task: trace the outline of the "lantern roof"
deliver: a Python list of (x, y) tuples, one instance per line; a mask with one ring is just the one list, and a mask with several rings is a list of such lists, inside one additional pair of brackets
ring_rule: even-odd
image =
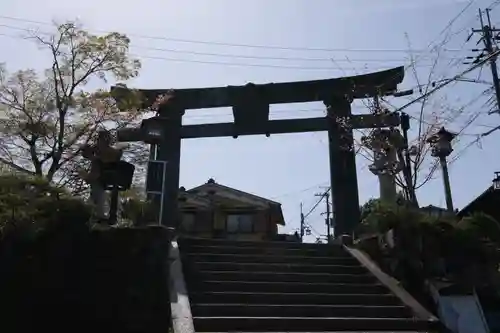
[(443, 140), (450, 142), (457, 136), (457, 134), (449, 131), (443, 127), (441, 127), (438, 131), (429, 137), (426, 141), (429, 143), (434, 143), (438, 141)]

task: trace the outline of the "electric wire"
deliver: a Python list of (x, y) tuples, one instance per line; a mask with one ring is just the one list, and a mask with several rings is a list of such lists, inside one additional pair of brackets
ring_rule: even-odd
[[(314, 211), (322, 201), (324, 196), (324, 193), (320, 198), (312, 207), (308, 212), (308, 213), (304, 215), (304, 219), (306, 219), (313, 211), (314, 213)], [(330, 189), (330, 187), (329, 186), (327, 191), (324, 192), (327, 193)]]
[[(219, 57), (224, 58), (237, 58), (248, 59), (269, 60), (292, 61), (315, 62), (331, 62), (331, 58), (327, 57), (323, 58), (293, 57), (264, 56), (256, 55), (235, 54), (203, 52), (188, 50), (182, 50), (169, 48), (165, 48), (145, 46), (141, 46), (132, 44), (131, 47), (132, 48), (173, 53)], [(401, 62), (408, 61), (408, 58), (385, 58), (381, 59), (369, 58), (367, 59), (350, 59), (338, 60), (336, 61), (351, 62), (379, 62), (383, 63), (392, 62)], [(0, 27), (27, 32), (32, 32), (30, 29), (8, 25), (0, 24)], [(51, 35), (50, 33), (46, 32), (37, 31), (38, 34)], [(3, 33), (2, 35), (15, 38), (19, 37), (21, 36), (11, 36)], [(459, 58), (449, 57), (445, 59), (457, 59)]]
[[(142, 35), (144, 34), (127, 33), (128, 36), (133, 37), (146, 39), (161, 40), (177, 42), (200, 44), (217, 45), (224, 46), (269, 49), (289, 50), (306, 51), (342, 52), (384, 52), (405, 53), (410, 50), (404, 49), (361, 49), (341, 48), (301, 47), (289, 46), (267, 45), (234, 43), (214, 41), (198, 40), (177, 38), (158, 36)], [(53, 26), (53, 23), (39, 21), (4, 15), (0, 15), (0, 19), (36, 24), (43, 25), (49, 25)], [(92, 31), (103, 33), (110, 33), (108, 31), (97, 29), (89, 29)], [(421, 50), (412, 50), (415, 52), (427, 53), (426, 48)], [(460, 50), (447, 49), (446, 52), (455, 52)]]
[[(263, 64), (231, 63), (226, 62), (202, 60), (182, 59), (141, 55), (137, 56), (147, 59), (162, 60), (178, 62), (186, 62), (217, 65), (232, 66), (258, 67), (271, 68), (299, 69), (308, 70), (333, 70), (329, 67), (306, 67)], [(266, 59), (283, 60), (287, 57), (267, 57), (225, 54), (189, 51), (171, 49), (151, 48), (153, 49), (181, 53), (190, 53), (194, 54), (215, 56), (222, 57), (240, 57), (250, 59)], [(438, 38), (451, 27), (458, 18), (465, 13), (475, 0), (471, 0), (456, 16), (452, 18), (439, 34)], [(25, 19), (2, 15), (0, 18), (13, 21), (38, 24), (39, 25), (54, 25), (50, 23)], [(130, 34), (130, 36), (134, 36), (141, 38), (148, 38), (173, 40), (165, 37), (149, 36)], [(317, 61), (323, 61), (327, 59), (321, 59), (293, 58), (288, 58), (288, 60)], [(215, 44), (243, 46), (250, 46), (246, 44), (217, 43)], [(406, 69), (416, 67), (416, 57)], [(335, 50), (340, 51), (354, 51), (350, 49), (323, 49), (329, 51)], [(23, 30), (30, 30), (25, 28), (14, 27), (3, 24), (2, 26)], [(442, 47), (445, 43), (447, 38), (439, 44)], [(385, 68), (369, 68), (372, 70), (379, 70)], [(290, 49), (290, 47), (280, 47), (280, 49)], [(430, 46), (435, 43), (435, 38), (429, 45)], [(374, 50), (377, 51), (395, 51), (393, 50)], [(211, 42), (202, 41), (211, 45)], [(418, 52), (418, 50), (410, 50), (413, 52)], [(356, 70), (356, 68), (348, 68), (352, 70)], [(438, 46), (434, 45), (433, 50)], [(422, 55), (418, 56), (421, 60)], [(365, 65), (364, 70), (368, 69)], [(95, 31), (106, 32), (102, 30)], [(367, 52), (372, 50), (363, 50)], [(363, 61), (363, 59), (355, 59), (358, 60)], [(385, 61), (380, 59), (380, 62)], [(257, 47), (263, 47), (262, 45)], [(308, 50), (311, 48), (305, 48)], [(352, 60), (347, 61), (352, 62)]]
[(500, 0), (496, 0), (492, 2), (487, 8), (488, 10), (492, 10), (500, 4)]
[(472, 71), (482, 66), (491, 59), (499, 55), (500, 54), (500, 50), (497, 50), (477, 63), (452, 78), (445, 80), (432, 89), (426, 93), (414, 99), (401, 107), (394, 111), (396, 112), (400, 112), (413, 104), (422, 100), (446, 86)]
[[(449, 31), (458, 18), (462, 16), (472, 5), (476, 0), (470, 0), (459, 13), (452, 18), (448, 22), (445, 26), (440, 32), (436, 38), (435, 38), (428, 44), (427, 48), (431, 52), (439, 51), (439, 52), (443, 51), (442, 48), (449, 41), (449, 37), (445, 36), (445, 37), (439, 44), (433, 45), (445, 32)], [(419, 59), (418, 54), (417, 57), (413, 57), (409, 66), (406, 67), (405, 71), (410, 68), (414, 69), (416, 64)], [(462, 52), (462, 49), (458, 50)], [(417, 80), (418, 82), (418, 77)]]
[[(310, 70), (331, 71), (335, 69), (334, 67), (318, 66), (295, 66), (283, 65), (265, 64), (251, 63), (229, 62), (210, 60), (204, 60), (180, 58), (176, 58), (161, 56), (154, 56), (135, 53), (129, 53), (130, 56), (142, 59), (160, 60), (162, 61), (191, 63), (215, 65), (243, 67), (266, 68), (283, 69), (306, 70)], [(375, 71), (385, 70), (390, 66), (379, 66), (377, 67), (368, 66), (360, 67), (343, 67), (347, 70), (359, 70), (361, 69)], [(14, 36), (2, 33), (0, 33), (0, 36), (15, 38), (23, 38), (19, 36)], [(432, 65), (423, 64), (418, 67), (428, 67)], [(397, 65), (392, 65), (389, 67), (393, 67)]]
[[(207, 60), (180, 58), (161, 56), (146, 55), (138, 53), (129, 53), (130, 56), (142, 59), (158, 60), (162, 61), (190, 63), (227, 66), (263, 68), (285, 69), (304, 70), (310, 70), (331, 71), (335, 69), (334, 67), (324, 66), (296, 66), (269, 64), (234, 62), (221, 61), (217, 60)], [(331, 61), (331, 59), (317, 59), (296, 58), (274, 57), (264, 57), (254, 56), (236, 55), (216, 53), (206, 53), (200, 52), (169, 49), (164, 49), (156, 48), (156, 50), (197, 55), (206, 55), (229, 58), (241, 58), (265, 60), (280, 60), (297, 61), (303, 59), (300, 61)], [(367, 70), (376, 71), (385, 70), (389, 67), (394, 67), (404, 64), (404, 59), (398, 64), (382, 66), (383, 63), (389, 63), (393, 60), (384, 60), (366, 59), (366, 61), (362, 59), (355, 59), (360, 62), (362, 61), (376, 63), (372, 66), (354, 67), (343, 67), (344, 70), (350, 70), (354, 71), (359, 70)], [(13, 38), (26, 39), (20, 36), (11, 35), (0, 32), (0, 36)], [(420, 64), (416, 67), (431, 67), (431, 64)], [(378, 63), (378, 66), (374, 66)]]

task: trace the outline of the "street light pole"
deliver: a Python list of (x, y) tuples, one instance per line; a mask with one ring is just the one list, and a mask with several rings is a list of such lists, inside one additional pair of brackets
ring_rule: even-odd
[(440, 163), (443, 175), (443, 182), (444, 186), (447, 209), (452, 214), (454, 211), (451, 188), (449, 178), (448, 168), (447, 163), (447, 157), (451, 154), (453, 150), (451, 145), (451, 141), (456, 137), (456, 134), (448, 131), (443, 127), (437, 132), (428, 138), (427, 142), (431, 144), (431, 156), (439, 158)]
[(445, 197), (447, 209), (448, 211), (453, 212), (454, 210), (451, 188), (449, 179), (449, 175), (448, 170), (447, 161), (445, 156), (440, 156), (439, 159), (443, 175), (443, 182), (445, 193)]

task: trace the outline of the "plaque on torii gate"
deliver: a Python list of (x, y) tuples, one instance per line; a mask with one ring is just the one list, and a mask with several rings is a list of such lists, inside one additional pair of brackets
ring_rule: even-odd
[[(162, 184), (159, 199), (162, 212), (159, 222), (166, 226), (175, 227), (178, 222), (178, 200), (181, 139), (213, 137), (237, 137), (243, 135), (294, 133), (328, 131), (329, 144), (330, 174), (335, 230), (335, 235), (350, 234), (359, 221), (360, 215), (353, 133), (353, 129), (392, 127), (398, 126), (400, 122), (399, 113), (351, 115), (351, 104), (353, 100), (397, 93), (397, 86), (404, 79), (404, 67), (397, 67), (392, 69), (364, 75), (320, 80), (262, 84), (249, 84), (242, 86), (235, 86), (189, 89), (137, 90), (142, 97), (142, 108), (146, 109), (151, 107), (158, 97), (168, 93), (171, 97), (168, 102), (160, 106), (157, 116), (144, 121), (140, 128), (121, 129), (117, 134), (119, 141), (144, 141), (157, 144), (157, 151), (151, 156), (162, 165), (163, 173), (154, 180), (150, 174), (148, 179)], [(269, 104), (314, 102), (321, 101), (326, 105), (326, 116), (302, 119), (269, 120)], [(212, 108), (233, 107), (234, 122), (187, 125), (182, 125), (182, 117), (186, 110)], [(130, 90), (122, 86), (114, 86), (111, 93), (119, 104), (121, 100), (126, 98)], [(158, 140), (148, 141), (147, 136), (156, 135)]]

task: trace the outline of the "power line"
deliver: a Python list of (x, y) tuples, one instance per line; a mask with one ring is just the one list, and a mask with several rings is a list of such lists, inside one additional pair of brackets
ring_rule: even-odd
[(329, 182), (323, 182), (312, 186), (295, 191), (287, 192), (287, 193), (271, 197), (268, 199), (274, 200), (272, 199), (277, 199), (287, 197), (292, 195), (299, 194), (315, 189), (328, 183)]
[[(331, 58), (314, 58), (292, 57), (261, 56), (256, 56), (250, 55), (219, 53), (203, 52), (184, 50), (161, 48), (146, 47), (142, 46), (132, 45), (133, 48), (164, 52), (168, 52), (175, 53), (208, 56), (231, 58), (253, 59), (268, 60), (298, 61), (311, 62), (331, 62)], [(383, 63), (394, 62), (402, 62), (410, 60), (406, 58), (395, 59), (375, 59), (369, 58), (367, 59), (341, 59), (340, 62), (379, 62)], [(455, 60), (463, 58), (446, 58), (445, 59)]]
[[(451, 26), (455, 23), (457, 19), (465, 13), (471, 6), (474, 2), (476, 0), (470, 0), (466, 5), (457, 15), (452, 18), (440, 32), (436, 38), (435, 38), (428, 44), (427, 49), (431, 48), (430, 49), (430, 52), (434, 51), (443, 46), (448, 42), (449, 37), (445, 37), (439, 44), (432, 46), (437, 40), (438, 38), (451, 28)], [(410, 65), (405, 69), (411, 68), (415, 68), (416, 61), (420, 59), (420, 56), (416, 56), (418, 57), (413, 58)], [(463, 51), (462, 47), (459, 51)], [(413, 53), (415, 51), (409, 50)], [(445, 50), (441, 50), (439, 51), (443, 51)], [(418, 77), (417, 80), (418, 82)]]
[[(300, 61), (309, 62), (331, 62), (332, 58), (317, 58), (295, 57), (262, 56), (258, 55), (231, 54), (225, 53), (203, 52), (196, 51), (154, 47), (134, 45), (132, 43), (131, 47), (134, 48), (155, 51), (182, 54), (186, 54), (206, 56), (229, 58), (255, 59), (264, 60)], [(349, 62), (379, 62), (383, 63), (392, 62), (402, 62), (407, 61), (410, 59), (402, 57), (404, 58), (397, 58), (389, 59), (391, 58), (375, 59), (371, 58), (365, 59), (342, 59), (336, 61)], [(31, 32), (30, 29), (1, 24), (0, 27), (27, 32)], [(44, 32), (37, 32), (40, 33), (50, 35), (50, 33)], [(452, 57), (444, 59), (460, 59), (462, 58), (455, 58)], [(16, 38), (16, 35), (11, 37)]]
[[(472, 136), (476, 138), (471, 142), (464, 148), (457, 153), (452, 159), (450, 159), (449, 165), (458, 160), (463, 152), (464, 151), (472, 147), (476, 143), (480, 142), (481, 138), (489, 134), (500, 127), (494, 129), (486, 133), (481, 134), (477, 134), (463, 133), (467, 128), (474, 123), (481, 114), (481, 112), (477, 112), (472, 115), (464, 126), (458, 131), (457, 136)], [(467, 103), (461, 107), (462, 110), (478, 101), (479, 99), (485, 95), (484, 91), (476, 97), (472, 99)], [(435, 124), (426, 121), (417, 117), (409, 115), (409, 117), (413, 119), (423, 123), (429, 126), (434, 126)], [(485, 125), (476, 125), (479, 126), (487, 126)]]
[(464, 147), (460, 150), (458, 152), (448, 163), (449, 166), (456, 162), (457, 161), (461, 158), (462, 158), (466, 151), (468, 151), (471, 147), (480, 142), (481, 138), (481, 136), (470, 142)]
[[(308, 212), (308, 213), (304, 215), (304, 219), (308, 217), (318, 206), (322, 201), (323, 197), (322, 195), (320, 198), (315, 204)], [(327, 189), (324, 193), (328, 193), (329, 190), (330, 192), (330, 187), (328, 187), (328, 191)]]
[[(498, 126), (484, 133), (478, 135), (477, 134), (475, 139), (471, 141), (457, 152), (454, 157), (449, 160), (448, 165), (451, 165), (457, 161), (464, 156), (466, 152), (470, 150), (474, 145), (480, 144), (481, 140), (485, 137), (491, 134), (500, 128), (500, 126)], [(468, 123), (464, 126), (462, 130), (471, 125), (473, 121), (477, 118), (477, 114), (472, 116)], [(500, 4), (500, 0), (498, 1)]]
[[(203, 60), (181, 59), (177, 58), (161, 57), (147, 56), (134, 54), (130, 54), (135, 57), (156, 60), (172, 61), (192, 63), (209, 64), (229, 66), (248, 67), (276, 68), (286, 69), (309, 70), (325, 70), (332, 71), (336, 69), (333, 67), (315, 67), (293, 66), (262, 64), (239, 63), (229, 62), (213, 61)], [(344, 69), (351, 70), (356, 70), (365, 69), (369, 70), (376, 71), (387, 69), (387, 67), (362, 67), (358, 68), (354, 67), (344, 67)]]
[[(448, 165), (450, 165), (462, 158), (465, 152), (469, 150), (472, 147), (480, 142), (482, 138), (489, 135), (499, 128), (497, 127), (485, 133), (480, 134), (476, 135), (476, 139), (475, 139), (470, 142), (460, 150), (455, 155), (448, 163)], [(477, 119), (480, 114), (479, 112), (478, 112), (474, 114), (458, 133), (460, 135), (462, 131), (466, 129), (469, 126)]]
[[(397, 49), (362, 49), (340, 48), (325, 48), (284, 46), (270, 45), (245, 44), (241, 43), (234, 43), (214, 41), (197, 40), (176, 38), (160, 36), (154, 36), (131, 33), (127, 33), (128, 36), (133, 37), (146, 39), (161, 40), (177, 42), (200, 44), (215, 45), (235, 47), (257, 48), (264, 49), (294, 50), (301, 51), (312, 51), (335, 52), (370, 52), (405, 53), (409, 51), (427, 53), (427, 49), (419, 50)], [(0, 19), (15, 21), (38, 24), (41, 25), (48, 25), (53, 26), (52, 23), (38, 21), (3, 15), (0, 15)], [(96, 29), (90, 29), (93, 31), (103, 33), (110, 33), (107, 31)], [(446, 49), (445, 52), (456, 52), (461, 50)]]
[[(186, 59), (166, 57), (152, 56), (148, 56), (137, 54), (130, 53), (129, 55), (132, 57), (146, 59), (176, 62), (194, 63), (201, 64), (220, 65), (225, 66), (248, 67), (265, 68), (284, 69), (307, 70), (313, 70), (332, 71), (336, 69), (333, 67), (319, 67), (297, 66), (276, 65), (268, 64), (260, 64), (244, 63), (230, 62), (216, 61), (204, 60)], [(371, 67), (367, 68), (363, 68), (371, 70), (376, 71), (387, 69), (387, 67)], [(362, 69), (362, 68), (355, 68), (346, 67), (345, 69), (351, 70)], [(9, 36), (5, 34), (0, 33), (0, 36), (6, 36), (16, 38), (15, 36)]]
[(331, 214), (330, 207), (330, 195), (329, 190), (325, 192), (320, 194), (316, 194), (316, 196), (320, 196), (322, 198), (320, 199), (325, 199), (326, 209), (326, 211), (321, 215), (325, 214), (326, 215), (325, 222), (327, 234), (327, 239), (329, 243), (331, 239), (331, 231), (330, 226), (331, 228), (331, 223), (330, 212)]
[[(321, 108), (299, 109), (289, 109), (273, 110), (271, 107), (270, 111), (270, 115), (274, 116), (281, 115), (307, 114), (316, 113), (320, 112), (324, 114), (326, 113), (326, 108)], [(190, 114), (183, 116), (183, 119), (196, 119), (200, 118), (200, 119), (220, 117), (232, 117), (233, 115), (231, 110), (215, 110), (210, 114)], [(359, 105), (352, 105), (351, 108), (354, 109), (361, 109), (366, 110), (365, 106)]]
[[(334, 68), (328, 67), (306, 67), (263, 64), (232, 63), (217, 61), (183, 59), (173, 58), (136, 55), (140, 57), (148, 59), (183, 62), (218, 65), (229, 66), (258, 67), (271, 68), (297, 69), (306, 70), (326, 70), (330, 71)], [(286, 59), (286, 57), (265, 57), (255, 56), (235, 55), (188, 51), (182, 50), (164, 49), (156, 48), (157, 51), (184, 53), (224, 57), (240, 57), (251, 59), (273, 59), (278, 60), (278, 58), (282, 60)], [(39, 21), (27, 20), (5, 16), (0, 16), (1, 18), (46, 25), (53, 25), (48, 23)], [(451, 26), (458, 17), (464, 13), (467, 8), (471, 5), (472, 0), (457, 16), (455, 16), (441, 32), (438, 36), (439, 36)], [(290, 60), (319, 61), (324, 61), (321, 59), (312, 59), (304, 60), (308, 58), (289, 58)], [(374, 68), (369, 68), (365, 66), (363, 70), (379, 70), (386, 69), (382, 67)], [(416, 67), (415, 63), (417, 59), (416, 57), (406, 69)], [(344, 69), (357, 70), (358, 68), (342, 68)], [(348, 51), (351, 49), (335, 49), (340, 50)], [(422, 59), (423, 55), (419, 55), (418, 59)], [(355, 59), (355, 61), (361, 61), (364, 59)], [(432, 67), (435, 65), (427, 65), (427, 67)], [(139, 36), (144, 37), (154, 37), (152, 36)], [(419, 65), (419, 67), (423, 67), (426, 65)], [(377, 51), (387, 51), (385, 50), (374, 50)], [(23, 28), (13, 27), (17, 29), (21, 29)], [(444, 45), (445, 40), (440, 46)], [(351, 60), (346, 59), (346, 60), (351, 62)], [(161, 39), (165, 39), (162, 36)]]
[[(486, 92), (484, 91), (483, 91), (475, 97), (470, 100), (466, 103), (461, 106), (461, 107), (448, 117), (445, 117), (440, 120), (444, 120), (445, 125), (449, 123), (451, 118), (453, 117), (453, 120), (457, 120), (456, 119), (464, 110), (478, 101), (483, 97), (484, 97)], [(435, 126), (436, 124), (437, 123), (432, 123), (418, 117), (413, 116), (408, 114), (409, 117), (420, 122), (429, 126)], [(459, 134), (466, 136), (474, 136), (476, 137), (481, 134), (476, 134), (464, 133), (462, 132), (466, 129), (462, 127)], [(476, 120), (482, 113), (478, 111), (473, 116)], [(479, 124), (476, 126), (487, 126), (485, 125)]]
[[(286, 197), (291, 195), (300, 194), (311, 190), (316, 189), (319, 187), (327, 185), (330, 182), (328, 181), (324, 181), (326, 182), (322, 182), (315, 185), (310, 186), (306, 188), (301, 189), (296, 191), (287, 192), (287, 193), (271, 197), (268, 199), (276, 199)], [(361, 171), (365, 170), (368, 166), (369, 165), (363, 165), (365, 166), (361, 167), (359, 171)], [(361, 132), (359, 133), (363, 134), (365, 133)], [(361, 130), (357, 130), (358, 132)]]
[[(496, 29), (491, 26), (490, 9), (488, 8), (485, 10), (486, 14), (487, 24), (484, 23), (482, 13), (480, 9), (479, 12), (481, 26), (480, 29), (472, 29), (472, 33), (471, 36), (476, 33), (480, 33), (481, 35), (479, 42), (482, 41), (484, 45), (484, 50), (475, 50), (478, 51), (482, 51), (475, 57), (466, 57), (469, 59), (474, 59), (473, 63), (477, 62), (486, 55), (490, 55), (497, 49), (495, 46), (496, 40), (498, 39), (496, 35), (500, 30)], [(496, 57), (490, 57), (490, 67), (493, 81), (492, 85), (495, 92), (494, 96), (496, 97), (496, 110), (500, 109), (500, 88), (499, 77), (496, 62)]]
[[(183, 54), (187, 54), (218, 57), (231, 58), (253, 59), (264, 60), (274, 60), (293, 61), (316, 62), (331, 62), (331, 58), (315, 58), (293, 57), (260, 56), (236, 54), (219, 53), (203, 52), (184, 50), (161, 48), (146, 47), (142, 46), (132, 45), (133, 48), (164, 52), (176, 53)], [(404, 58), (400, 59), (370, 59), (353, 59), (348, 62), (379, 62), (383, 63), (394, 62), (403, 62), (409, 60)], [(349, 60), (341, 60), (342, 62), (346, 62)], [(460, 59), (458, 58), (447, 58), (450, 59)]]
[(493, 1), (487, 8), (488, 10), (492, 10), (497, 6), (500, 4), (500, 0), (495, 0), (497, 1)]
[(482, 66), (492, 58), (500, 54), (500, 49), (491, 54), (487, 57), (481, 60), (466, 70), (457, 75), (452, 78), (445, 80), (434, 88), (409, 102), (396, 110), (394, 112), (399, 112), (405, 109), (411, 105), (422, 100), (422, 99), (426, 98), (430, 95), (441, 89), (447, 85), (455, 81), (460, 78), (464, 75)]
[[(473, 5), (476, 0), (470, 0), (461, 11), (450, 20), (443, 29), (433, 41), (429, 44), (428, 48), (442, 35), (451, 28), (451, 27), (467, 10)], [(433, 47), (434, 49), (437, 45)], [(445, 40), (446, 42), (446, 37)]]
[(430, 47), (435, 41), (438, 38), (448, 30), (456, 21), (459, 18), (471, 7), (476, 0), (470, 0), (458, 14), (451, 19), (448, 23), (442, 30), (439, 34), (437, 38), (433, 41), (431, 43), (429, 46)]
[[(436, 38), (435, 38), (428, 44), (427, 48), (430, 48), (429, 53), (439, 49), (438, 56), (439, 54), (439, 58), (434, 62), (434, 64), (429, 67), (433, 68), (431, 70), (432, 72), (437, 64), (437, 60), (441, 59), (439, 53), (446, 50), (441, 48), (449, 41), (450, 37), (446, 36), (439, 44), (432, 46), (441, 35), (450, 29), (454, 22), (468, 10), (475, 0), (470, 0), (467, 4), (458, 14), (453, 17), (441, 31)], [(415, 71), (416, 65), (418, 61), (422, 59), (422, 54), (410, 58), (411, 61), (409, 65), (405, 66), (405, 72), (411, 68)], [(464, 43), (458, 51), (462, 51), (465, 47), (465, 43)], [(461, 61), (455, 60), (455, 67)], [(448, 65), (451, 65), (453, 59), (451, 59)], [(415, 77), (418, 84), (418, 78), (415, 73)], [(410, 49), (410, 53), (415, 51)], [(430, 74), (429, 77), (430, 80)]]
[[(235, 62), (212, 61), (208, 60), (185, 59), (183, 58), (177, 58), (154, 56), (150, 56), (138, 54), (130, 53), (129, 55), (133, 57), (146, 59), (167, 61), (176, 62), (196, 63), (201, 64), (221, 65), (226, 66), (249, 67), (254, 67), (282, 69), (309, 70), (313, 70), (332, 71), (336, 69), (333, 67), (299, 66), (276, 65), (270, 64), (239, 63)], [(366, 66), (362, 67), (345, 67), (342, 69), (351, 70), (365, 70), (378, 71), (387, 69), (387, 66), (381, 67), (369, 67)], [(19, 36), (14, 36), (1, 33), (0, 32), (0, 36), (5, 36), (15, 38), (22, 38)], [(421, 65), (420, 67), (428, 67), (432, 65)]]

